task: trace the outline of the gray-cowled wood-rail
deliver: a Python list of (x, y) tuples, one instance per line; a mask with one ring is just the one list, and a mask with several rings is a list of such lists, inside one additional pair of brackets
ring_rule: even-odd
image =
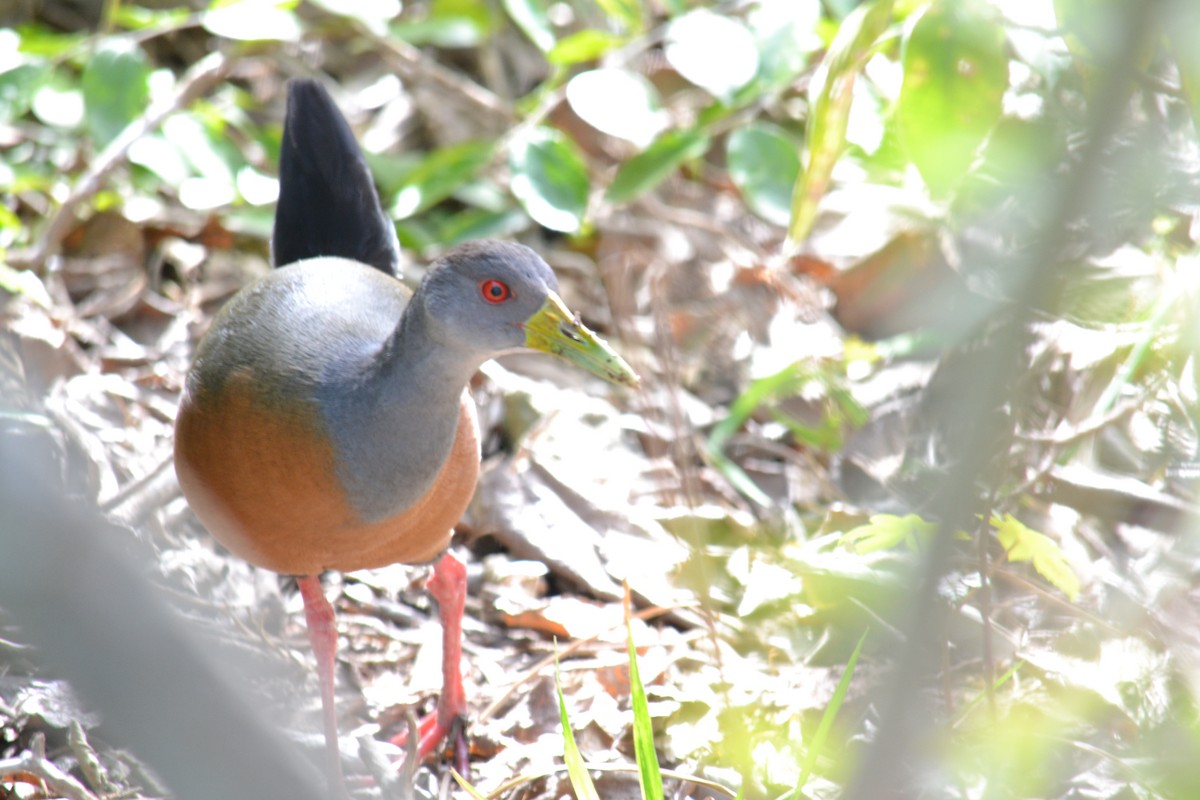
[(326, 742), (337, 782), (341, 774), (334, 706), (334, 661), (337, 639), (332, 608), (320, 588), (319, 573), (437, 560), (427, 586), (437, 601), (444, 632), (444, 687), (435, 713), (421, 722), (418, 754), (426, 757), (466, 712), (460, 669), (465, 569), (444, 550), (475, 489), (480, 460), (478, 425), (466, 385), (482, 362), (506, 351), (530, 349), (556, 354), (612, 382), (634, 385), (638, 379), (626, 363), (563, 306), (552, 269), (528, 247), (490, 240), (461, 246), (432, 265), (414, 294), (398, 278), (399, 251), (394, 227), (380, 205), (369, 170), (345, 119), (321, 84), (306, 79), (290, 82), (280, 162), (280, 192), (272, 243), (276, 269), (226, 303), (199, 344), (175, 422), (175, 467), (185, 495), (200, 520), (224, 546), (254, 564), (298, 577), (319, 675)]

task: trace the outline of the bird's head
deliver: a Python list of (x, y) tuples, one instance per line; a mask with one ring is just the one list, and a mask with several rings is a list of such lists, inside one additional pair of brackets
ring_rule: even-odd
[(559, 297), (557, 278), (543, 259), (528, 247), (510, 242), (484, 241), (457, 247), (432, 266), (420, 289), (431, 333), (444, 343), (466, 348), (488, 357), (515, 350), (533, 349), (559, 356), (606, 380), (627, 385), (636, 385), (639, 379), (630, 366), (601, 339), (580, 322)]

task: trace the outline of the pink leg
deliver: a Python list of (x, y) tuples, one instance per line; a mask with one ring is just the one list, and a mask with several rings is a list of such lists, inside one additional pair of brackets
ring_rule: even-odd
[(309, 641), (316, 658), (321, 696), (325, 738), (330, 767), (331, 788), (342, 797), (346, 796), (341, 764), (335, 703), (334, 669), (338, 637), (334, 621), (334, 610), (324, 595), (318, 576), (310, 575), (298, 578), (298, 584), (303, 600)]
[[(455, 727), (467, 711), (461, 673), (462, 641), (462, 621), (465, 607), (466, 585), (466, 569), (459, 560), (447, 553), (435, 564), (433, 574), (425, 585), (438, 604), (443, 630), (443, 688), (438, 703), (436, 713), (421, 720), (419, 726), (418, 758), (424, 760)], [(392, 742), (402, 747), (406, 744), (408, 736), (406, 730), (394, 737)]]

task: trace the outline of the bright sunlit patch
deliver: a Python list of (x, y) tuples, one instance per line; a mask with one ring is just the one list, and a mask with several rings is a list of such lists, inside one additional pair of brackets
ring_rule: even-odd
[(23, 60), (18, 51), (20, 36), (14, 31), (10, 29), (0, 29), (0, 73), (16, 68), (22, 64)]
[(237, 172), (236, 183), (238, 191), (245, 200), (252, 205), (260, 206), (274, 203), (279, 197), (279, 182), (277, 178), (265, 175), (248, 166), (244, 166)]
[(254, 41), (274, 40), (281, 41), (296, 41), (301, 38), (302, 30), (295, 13), (270, 0), (239, 0), (212, 9), (203, 14), (203, 25), (210, 32), (233, 40)]
[(578, 74), (568, 84), (566, 90), (567, 100), (577, 115), (593, 127), (605, 133), (631, 142), (640, 147), (646, 147), (666, 127), (669, 121), (660, 104), (656, 89), (640, 74), (621, 69), (599, 69)]
[(122, 206), (122, 213), (128, 221), (135, 223), (145, 223), (162, 214), (164, 210), (164, 204), (155, 197), (134, 194), (126, 198)]
[(175, 76), (169, 69), (164, 68), (151, 71), (148, 80), (149, 93), (152, 101), (156, 102), (168, 99), (174, 95), (177, 83)]
[(758, 48), (753, 36), (743, 24), (731, 18), (700, 8), (678, 18), (669, 26), (665, 48), (666, 59), (688, 80), (718, 97), (727, 97), (753, 79), (758, 69)]
[(166, 139), (173, 144), (196, 171), (210, 180), (219, 181), (227, 184), (229, 192), (233, 193), (234, 176), (228, 165), (221, 157), (215, 148), (212, 138), (198, 119), (190, 114), (183, 113), (170, 116), (162, 125), (162, 132)]
[(236, 199), (236, 193), (232, 185), (223, 181), (204, 178), (193, 177), (185, 180), (179, 187), (179, 199), (184, 206), (196, 210), (207, 210), (229, 205)]
[(162, 136), (155, 134), (151, 134), (138, 139), (130, 146), (128, 154), (129, 161), (152, 171), (168, 184), (177, 186), (191, 176), (191, 171), (179, 150)]
[(531, 217), (548, 229), (565, 232), (573, 232), (579, 229), (579, 218), (571, 211), (557, 207), (548, 197), (537, 189), (527, 174), (513, 175), (511, 186), (514, 195), (520, 199)]
[(991, 0), (991, 5), (1012, 22), (1020, 26), (1050, 30), (1054, 29), (1057, 24), (1054, 9), (1054, 4), (1043, 0)]
[(420, 207), (422, 200), (422, 193), (420, 187), (414, 185), (403, 188), (397, 193), (392, 210), (393, 215), (399, 219), (404, 219), (415, 213)]
[(43, 122), (52, 127), (67, 128), (76, 128), (82, 123), (84, 115), (84, 103), (82, 93), (74, 89), (62, 89), (48, 84), (37, 90), (33, 98), (32, 109), (35, 115)]
[(315, 4), (337, 15), (360, 21), (374, 33), (381, 35), (386, 34), (388, 21), (399, 15), (401, 8), (401, 0), (314, 0)]
[(372, 83), (364, 87), (356, 93), (357, 100), (365, 109), (374, 109), (379, 108), (399, 97), (403, 91), (403, 84), (396, 75), (388, 73), (381, 76)]
[(846, 140), (861, 147), (868, 154), (876, 152), (883, 141), (885, 129), (882, 109), (873, 92), (861, 81), (856, 81), (853, 88), (854, 98), (847, 123)]

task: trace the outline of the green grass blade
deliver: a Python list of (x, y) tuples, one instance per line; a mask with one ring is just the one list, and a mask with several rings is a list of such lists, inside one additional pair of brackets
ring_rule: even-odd
[[(959, 725), (963, 721), (968, 717), (975, 707), (979, 705), (987, 696), (987, 690), (978, 692), (968, 703), (967, 702), (959, 713), (955, 726)], [(1018, 661), (1002, 675), (996, 679), (991, 688), (994, 691), (999, 689), (1013, 677), (1027, 662), (1023, 659)]]
[(791, 797), (799, 797), (815, 766), (817, 759), (823, 750), (830, 731), (847, 693), (857, 661), (868, 634), (869, 630), (863, 633), (847, 663), (845, 670), (825, 711), (810, 745), (807, 750), (801, 772), (795, 790), (791, 793)]
[(556, 657), (555, 674), (556, 690), (558, 698), (564, 742), (564, 760), (570, 781), (579, 800), (599, 800), (599, 796), (580, 753), (571, 728), (559, 677), (558, 663)]
[(633, 738), (643, 800), (662, 800), (664, 794), (661, 773), (654, 742), (653, 728), (643, 684), (640, 678), (631, 624), (627, 616), (626, 621), (628, 650), (630, 666), (629, 670), (633, 718)]
[(473, 800), (488, 800), (485, 796), (452, 767), (450, 769), (452, 777), (463, 791), (467, 793)]

